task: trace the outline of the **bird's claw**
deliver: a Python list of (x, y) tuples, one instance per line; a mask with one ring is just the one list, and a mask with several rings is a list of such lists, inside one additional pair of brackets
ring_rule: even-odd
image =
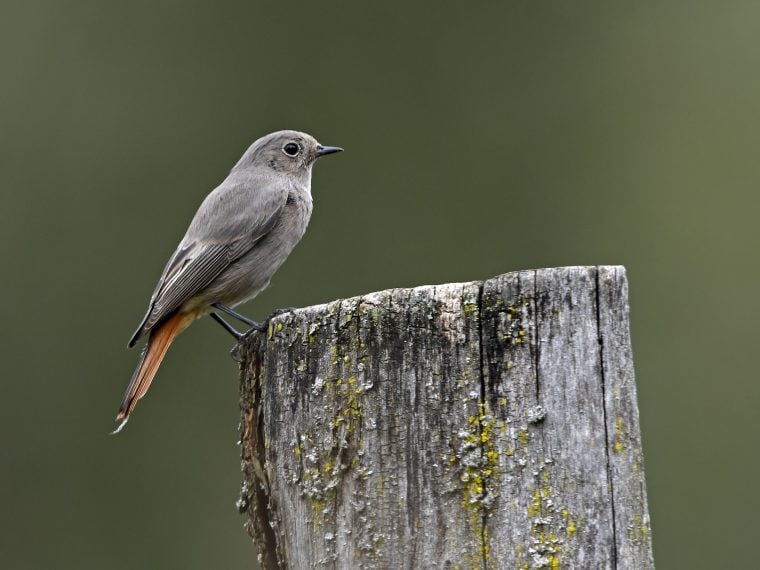
[(243, 360), (240, 349), (247, 338), (256, 333), (264, 333), (267, 329), (267, 325), (260, 323), (254, 323), (256, 324), (245, 332), (239, 334), (237, 342), (230, 351), (230, 355), (235, 362), (241, 363)]
[(295, 308), (289, 307), (274, 310), (262, 323), (254, 322), (247, 331), (238, 335), (236, 344), (230, 351), (230, 355), (233, 360), (238, 363), (242, 363), (243, 359), (240, 348), (246, 339), (255, 333), (265, 333), (268, 329), (271, 319), (284, 314), (289, 314), (294, 312)]
[(240, 352), (241, 345), (239, 343), (234, 345), (230, 351), (230, 355), (233, 360), (239, 364), (243, 362), (243, 358)]

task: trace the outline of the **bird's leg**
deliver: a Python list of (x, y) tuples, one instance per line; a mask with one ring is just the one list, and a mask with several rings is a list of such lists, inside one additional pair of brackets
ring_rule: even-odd
[(249, 333), (258, 329), (253, 329), (253, 328), (245, 333), (241, 333), (233, 327), (215, 312), (211, 312), (210, 316), (235, 338), (237, 342), (230, 351), (230, 355), (232, 359), (239, 363), (243, 361), (240, 352), (241, 343)]
[(238, 341), (239, 341), (243, 338), (244, 334), (238, 331), (227, 322), (224, 319), (214, 312), (210, 312), (210, 316), (217, 322)]
[(235, 311), (229, 307), (221, 303), (214, 303), (212, 306), (250, 326), (250, 329), (244, 333), (239, 332), (215, 312), (211, 312), (210, 316), (216, 321), (228, 332), (236, 339), (238, 344), (232, 349), (230, 353), (233, 359), (240, 363), (241, 359), (239, 351), (240, 344), (242, 340), (254, 331), (261, 332), (266, 331), (269, 323), (272, 318), (284, 314), (291, 313), (295, 310), (291, 308), (278, 309), (272, 312), (263, 323), (259, 323), (248, 318)]
[(226, 330), (235, 337), (237, 341), (236, 345), (231, 349), (230, 354), (233, 359), (238, 363), (242, 361), (240, 350), (241, 342), (250, 334), (255, 331), (260, 332), (266, 331), (267, 323), (259, 323), (240, 314), (229, 307), (221, 303), (214, 303), (212, 306), (223, 312), (224, 312), (246, 324), (250, 327), (244, 334), (238, 331), (217, 314), (213, 312), (209, 314), (215, 320)]
[(214, 303), (212, 306), (246, 324), (250, 327), (250, 330), (255, 330), (262, 332), (266, 330), (266, 323), (259, 323), (235, 311), (229, 307), (221, 303)]

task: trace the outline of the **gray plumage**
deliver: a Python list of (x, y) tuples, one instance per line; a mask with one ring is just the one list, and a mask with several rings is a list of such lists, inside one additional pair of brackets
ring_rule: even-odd
[[(271, 278), (303, 236), (312, 213), (311, 170), (321, 147), (311, 135), (295, 131), (278, 131), (255, 141), (233, 168), (227, 178), (204, 199), (181, 242), (165, 268), (154, 291), (145, 317), (129, 342), (130, 347), (163, 318), (179, 307), (186, 311), (220, 302), (229, 306), (234, 306), (255, 296), (267, 287)], [(294, 159), (283, 152), (283, 146), (289, 143), (301, 145), (301, 154)]]
[(117, 431), (124, 426), (137, 402), (147, 391), (162, 359), (174, 338), (195, 319), (212, 311), (214, 303), (232, 307), (255, 296), (268, 286), (271, 278), (303, 236), (312, 212), (311, 180), (312, 166), (319, 156), (341, 151), (339, 147), (324, 147), (308, 134), (295, 131), (278, 131), (255, 141), (243, 155), (224, 181), (204, 199), (179, 245), (167, 264), (152, 295), (147, 312), (128, 344), (130, 348), (145, 335), (150, 336), (122, 401), (117, 417), (122, 422)]

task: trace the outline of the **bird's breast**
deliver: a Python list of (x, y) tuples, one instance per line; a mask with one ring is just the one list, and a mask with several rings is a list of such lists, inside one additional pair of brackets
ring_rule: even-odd
[(304, 191), (291, 191), (288, 195), (283, 213), (280, 219), (280, 223), (283, 227), (284, 233), (287, 237), (291, 239), (295, 238), (296, 243), (302, 238), (308, 225), (311, 215), (313, 207), (313, 203), (310, 194)]

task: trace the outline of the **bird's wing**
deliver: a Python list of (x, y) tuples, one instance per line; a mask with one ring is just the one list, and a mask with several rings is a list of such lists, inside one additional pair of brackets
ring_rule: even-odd
[(128, 344), (131, 348), (148, 331), (188, 300), (211, 284), (215, 278), (233, 262), (248, 251), (274, 228), (278, 221), (287, 198), (287, 188), (248, 185), (220, 186), (206, 198), (196, 214), (185, 237), (167, 264), (151, 298), (147, 313)]

